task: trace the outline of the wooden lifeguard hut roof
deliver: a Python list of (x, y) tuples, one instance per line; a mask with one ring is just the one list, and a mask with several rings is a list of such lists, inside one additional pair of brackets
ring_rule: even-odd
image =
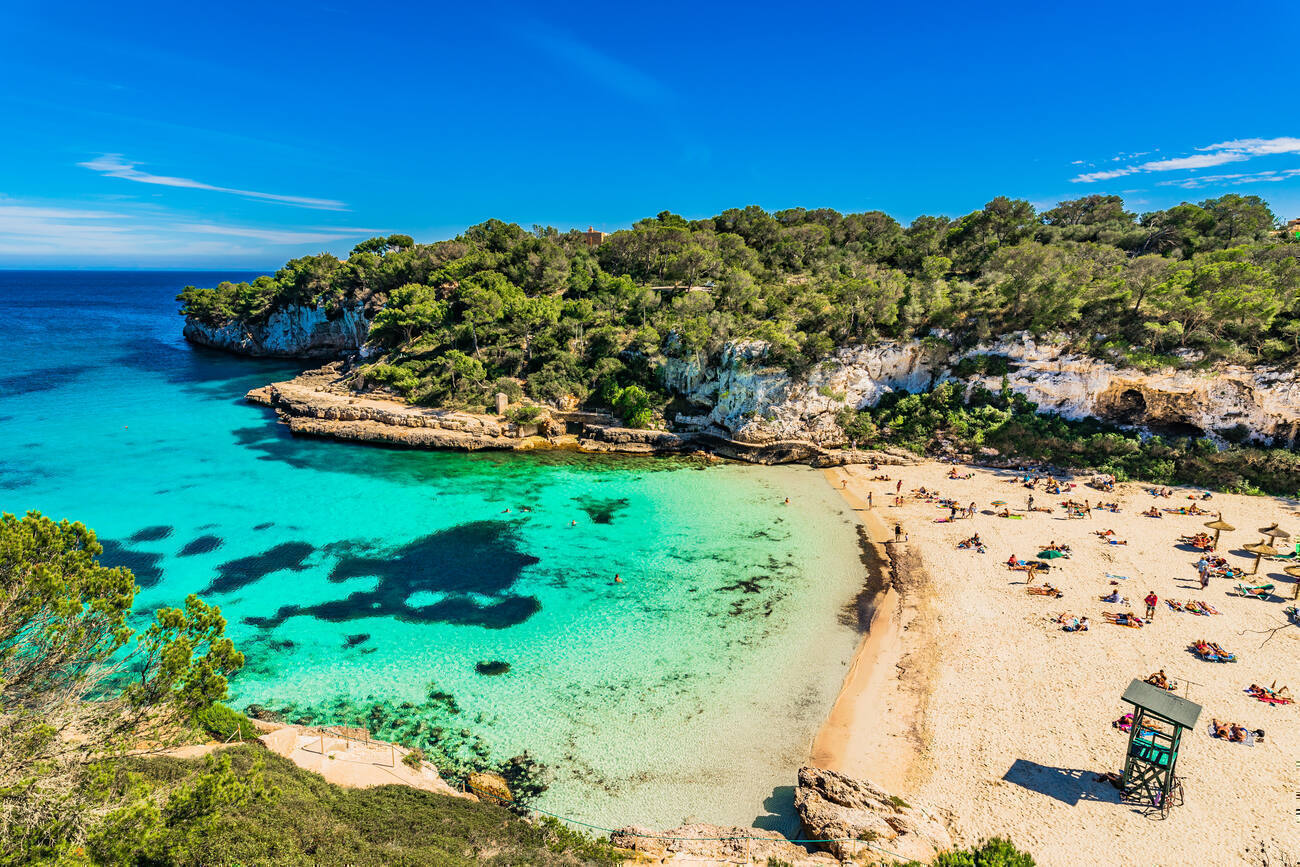
[(1168, 691), (1138, 679), (1134, 679), (1121, 697), (1123, 701), (1143, 709), (1152, 715), (1184, 728), (1190, 729), (1194, 728), (1202, 710), (1201, 706), (1186, 699), (1174, 695)]

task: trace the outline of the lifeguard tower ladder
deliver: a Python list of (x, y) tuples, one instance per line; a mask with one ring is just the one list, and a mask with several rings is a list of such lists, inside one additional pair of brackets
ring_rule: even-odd
[(1132, 705), (1134, 710), (1121, 786), (1126, 801), (1151, 807), (1166, 815), (1175, 802), (1181, 802), (1181, 786), (1177, 784), (1175, 769), (1182, 732), (1195, 726), (1202, 710), (1201, 706), (1148, 683), (1134, 679), (1124, 693), (1121, 700)]

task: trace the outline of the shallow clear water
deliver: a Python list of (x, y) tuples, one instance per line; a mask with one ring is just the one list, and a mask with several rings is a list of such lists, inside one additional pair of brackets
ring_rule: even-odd
[[(0, 510), (80, 519), (99, 533), (109, 563), (131, 566), (143, 588), (138, 608), (175, 604), (192, 591), (221, 606), (249, 665), (232, 685), (233, 704), (315, 705), (341, 695), (353, 706), (422, 702), (432, 682), (456, 699), (455, 726), (473, 730), (498, 758), (529, 750), (556, 773), (543, 806), (595, 823), (666, 825), (683, 821), (748, 822), (768, 811), (785, 814), (795, 770), (835, 695), (856, 638), (841, 613), (863, 581), (851, 517), (817, 470), (565, 456), (407, 452), (292, 438), (268, 410), (243, 402), (245, 390), (294, 373), (292, 364), (244, 359), (187, 346), (173, 297), (185, 285), (248, 275), (141, 272), (0, 272)], [(478, 663), (508, 662), (505, 674), (483, 674)]]

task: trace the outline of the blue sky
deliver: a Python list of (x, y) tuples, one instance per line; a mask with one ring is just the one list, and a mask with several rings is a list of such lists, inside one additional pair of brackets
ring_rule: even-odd
[(1260, 194), (1284, 217), (1300, 216), (1300, 76), (1295, 63), (1300, 7), (1292, 2), (1017, 4), (782, 3), (526, 4), (349, 3), (93, 4), (52, 2), (7, 4), (0, 18), (0, 267), (272, 267), (289, 257), (322, 250), (344, 253), (365, 236), (398, 231), (431, 241), (492, 216), (521, 223), (615, 229), (667, 208), (693, 218), (748, 204), (885, 210), (905, 222), (922, 213), (963, 214), (1001, 193), (1043, 205), (1093, 192), (1120, 193), (1138, 212), (1233, 191)]

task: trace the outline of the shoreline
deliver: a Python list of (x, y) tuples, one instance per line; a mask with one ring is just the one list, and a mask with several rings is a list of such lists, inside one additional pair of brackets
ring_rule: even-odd
[[(1247, 582), (1277, 587), (1268, 600), (1244, 598), (1234, 589), (1238, 579), (1215, 578), (1203, 589), (1196, 574), (1197, 551), (1183, 540), (1220, 512), (1237, 530), (1225, 531), (1220, 555), (1249, 573), (1255, 560), (1247, 549), (1271, 523), (1295, 533), (1299, 502), (1286, 498), (1217, 493), (1204, 503), (1200, 489), (1170, 486), (1171, 496), (1154, 498), (1145, 484), (1120, 482), (1102, 496), (1120, 511), (1103, 511), (1085, 473), (1065, 476), (1075, 487), (1053, 495), (1038, 484), (1031, 512), (1022, 473), (978, 467), (930, 461), (905, 470), (902, 505), (893, 505), (894, 481), (880, 516), (903, 525), (917, 539), (894, 550), (900, 617), (866, 642), (839, 703), (849, 726), (839, 737), (829, 727), (824, 737), (860, 775), (892, 783), (899, 794), (946, 817), (959, 846), (994, 836), (1006, 837), (1046, 867), (1110, 861), (1118, 865), (1194, 863), (1213, 840), (1216, 864), (1257, 864), (1294, 849), (1294, 817), (1286, 806), (1300, 781), (1288, 756), (1300, 734), (1295, 708), (1265, 705), (1248, 694), (1248, 683), (1296, 687), (1293, 677), (1300, 636), (1284, 619), (1296, 582), (1277, 561), (1264, 561)], [(1140, 805), (1125, 802), (1100, 776), (1125, 767), (1125, 734), (1111, 724), (1132, 708), (1120, 699), (1127, 685), (1160, 669), (1178, 684), (1175, 694), (1200, 706), (1200, 721), (1183, 735), (1177, 768), (1187, 796), (1163, 821), (1154, 821)], [(1055, 542), (1070, 548), (1033, 587), (1005, 559), (1031, 557)], [(1212, 737), (1206, 731), (1213, 718), (1268, 732), (1251, 748)], [(1105, 615), (1139, 612), (1148, 591), (1159, 597), (1158, 609), (1139, 631), (1108, 623)], [(1201, 661), (1188, 648), (1201, 639), (1219, 642), (1239, 656), (1235, 666)], [(943, 495), (979, 508), (972, 518), (949, 519)], [(1086, 631), (1064, 632), (1061, 617), (1087, 616), (1093, 625)], [(1092, 515), (1071, 515), (1064, 504), (1070, 498), (1093, 501)], [(1190, 600), (1208, 604), (1215, 612), (1205, 616), (1176, 608)], [(958, 545), (978, 532), (987, 552)], [(1188, 515), (1178, 509), (1196, 501), (1209, 515)], [(871, 473), (847, 468), (840, 472), (865, 483)], [(1000, 519), (994, 503), (1009, 505), (1010, 520)], [(1294, 539), (1276, 546), (1280, 554), (1294, 547)], [(1123, 597), (1118, 603), (1102, 599), (1113, 590)], [(886, 671), (892, 656), (898, 659), (898, 673)], [(1029, 591), (1052, 587), (1050, 595)]]
[(750, 442), (733, 439), (720, 429), (671, 431), (622, 427), (614, 417), (597, 412), (548, 410), (535, 422), (520, 424), (498, 415), (415, 405), (381, 395), (353, 393), (342, 386), (339, 361), (320, 368), (306, 371), (292, 379), (252, 389), (245, 394), (246, 401), (272, 409), (293, 434), (397, 448), (461, 451), (495, 450), (526, 451), (573, 451), (581, 453), (668, 456), (696, 454), (760, 465), (802, 463), (819, 468), (858, 464), (901, 465), (916, 462), (910, 454), (888, 449), (880, 451), (828, 447), (806, 439), (773, 439)]
[(827, 482), (840, 493), (854, 513), (868, 575), (864, 594), (871, 598), (858, 602), (861, 635), (837, 697), (811, 745), (809, 764), (869, 781), (891, 792), (908, 791), (921, 757), (924, 713), (932, 684), (926, 670), (933, 666), (918, 665), (934, 637), (923, 630), (912, 631), (926, 604), (922, 588), (929, 580), (909, 553), (906, 542), (898, 543), (888, 538), (889, 528), (877, 509), (871, 508), (858, 492), (865, 481), (848, 467), (822, 470)]

